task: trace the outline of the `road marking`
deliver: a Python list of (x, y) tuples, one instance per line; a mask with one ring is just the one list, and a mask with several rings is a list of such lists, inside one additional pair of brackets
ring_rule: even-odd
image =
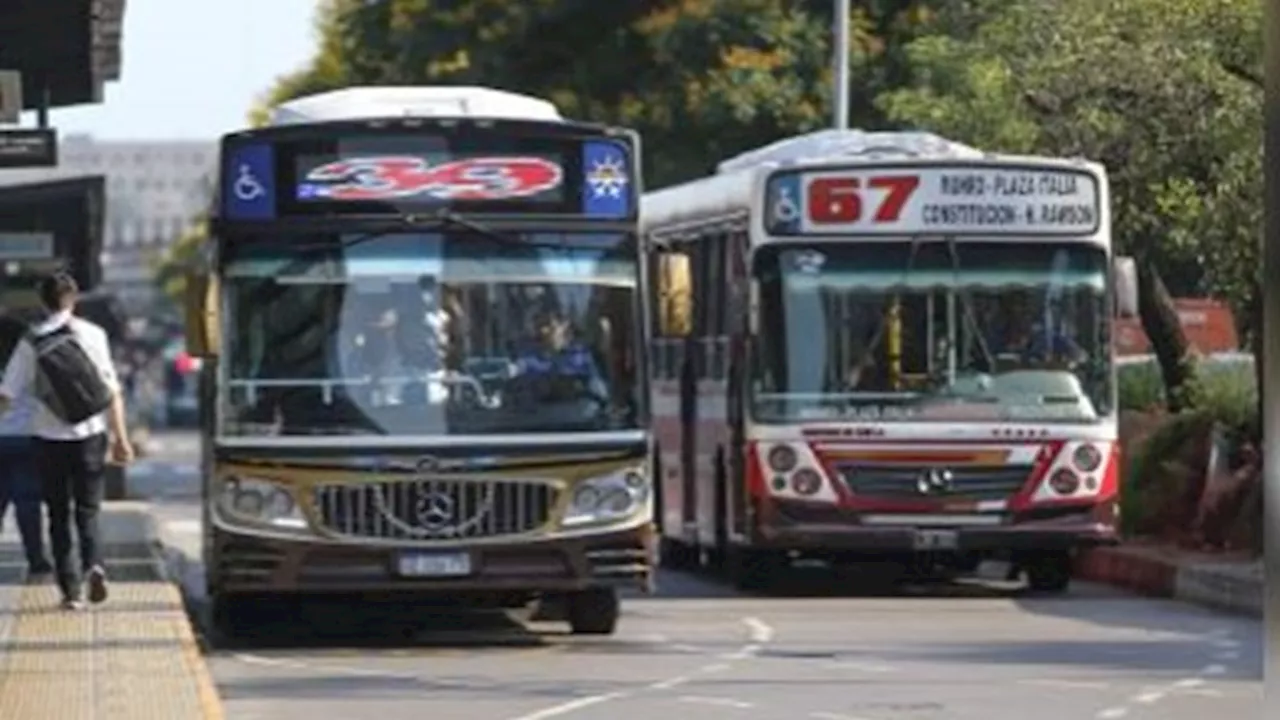
[(719, 657), (728, 660), (743, 660), (758, 654), (761, 648), (761, 645), (754, 643), (744, 646), (731, 653), (725, 653)]
[(1128, 714), (1128, 709), (1124, 707), (1112, 707), (1104, 710), (1098, 713), (1096, 717), (1100, 720), (1117, 720), (1124, 717)]
[(647, 689), (660, 690), (668, 690), (690, 682), (693, 678), (693, 675), (683, 675), (681, 676), (675, 676), (649, 685)]
[(1201, 674), (1207, 676), (1215, 676), (1226, 675), (1227, 669), (1223, 664), (1211, 664), (1206, 666), (1201, 670)]
[(677, 652), (688, 654), (702, 654), (705, 650), (697, 646), (685, 644), (674, 644), (669, 647), (669, 649)]
[(894, 672), (895, 668), (887, 665), (863, 662), (843, 661), (832, 662), (832, 667), (871, 673), (883, 673)]
[(773, 628), (763, 621), (755, 617), (746, 617), (741, 621), (749, 628), (749, 636), (752, 643), (759, 644), (767, 644), (774, 638), (774, 632)]
[(1214, 654), (1214, 659), (1218, 660), (1229, 661), (1238, 660), (1242, 654), (1237, 650), (1224, 650), (1226, 651), (1221, 651)]
[(677, 700), (685, 703), (710, 705), (740, 709), (749, 709), (754, 707), (753, 703), (728, 698), (699, 696), (681, 696)]
[(173, 520), (163, 523), (166, 529), (179, 534), (196, 534), (198, 535), (203, 533), (203, 521), (200, 519), (183, 519), (179, 520)]
[(809, 717), (815, 720), (863, 720), (857, 717), (826, 712), (814, 712), (809, 714)]
[[(620, 691), (581, 698), (525, 715), (514, 717), (509, 720), (545, 720), (566, 715), (588, 707), (624, 699), (647, 692), (669, 690), (691, 682), (698, 676), (727, 670), (731, 666), (728, 661), (703, 666), (692, 672), (661, 679), (634, 691)], [(761, 620), (753, 617), (743, 617), (740, 622), (748, 628), (750, 641), (736, 652), (723, 657), (727, 660), (744, 660), (757, 655), (764, 645), (774, 637), (773, 629)], [(739, 703), (733, 707), (751, 708), (752, 704), (718, 698), (716, 704)]]
[(1020, 680), (1019, 684), (1062, 688), (1067, 689), (1085, 689), (1104, 690), (1110, 687), (1110, 683), (1094, 681), (1084, 681), (1049, 679), (1028, 679), (1024, 680)]
[(580, 698), (538, 711), (510, 719), (513, 720), (544, 720), (565, 715), (589, 707), (625, 698), (631, 693), (615, 692)]

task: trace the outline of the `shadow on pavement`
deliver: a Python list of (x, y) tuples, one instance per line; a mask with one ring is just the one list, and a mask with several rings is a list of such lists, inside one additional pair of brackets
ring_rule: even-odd
[(713, 570), (691, 571), (663, 569), (659, 574), (656, 598), (681, 599), (700, 599), (738, 597), (776, 598), (850, 598), (943, 597), (985, 599), (1020, 596), (1025, 593), (1021, 585), (992, 577), (958, 579), (944, 576), (900, 578), (893, 568), (808, 567), (800, 566), (778, 572), (769, 587), (749, 592), (735, 588), (730, 580)]
[(207, 607), (194, 607), (192, 612), (210, 651), (283, 649), (311, 649), (322, 650), (345, 649), (504, 649), (541, 646), (547, 643), (541, 635), (532, 631), (510, 613), (498, 611), (477, 611), (434, 606), (366, 596), (351, 597), (309, 598), (303, 601), (280, 600), (262, 604), (234, 638), (220, 635), (210, 626)]
[[(1050, 640), (1004, 641), (988, 643), (951, 643), (927, 645), (906, 645), (890, 650), (881, 649), (876, 652), (875, 661), (892, 663), (898, 661), (986, 665), (1010, 664), (1025, 667), (1043, 665), (1047, 668), (1075, 665), (1092, 668), (1114, 668), (1117, 672), (1140, 673), (1165, 673), (1172, 680), (1180, 679), (1209, 661), (1206, 643), (1198, 639), (1176, 640), (1122, 640), (1108, 641), (1089, 638), (1078, 640)], [(1217, 677), (1243, 680), (1258, 680), (1262, 676), (1255, 668), (1236, 665), (1225, 667), (1223, 674)], [(857, 660), (857, 656), (842, 656), (841, 660)]]
[[(1207, 633), (1229, 634), (1240, 640), (1260, 636), (1262, 623), (1260, 619), (1218, 611), (1179, 601), (1133, 595), (1118, 591), (1108, 592), (1103, 602), (1080, 603), (1077, 590), (1064, 597), (1050, 598), (1020, 598), (1017, 603), (1020, 609), (1030, 614), (1045, 615), (1086, 622), (1101, 626), (1129, 629), (1139, 628), (1151, 631), (1201, 636)], [(1142, 605), (1143, 612), (1135, 612), (1133, 607), (1138, 604)]]

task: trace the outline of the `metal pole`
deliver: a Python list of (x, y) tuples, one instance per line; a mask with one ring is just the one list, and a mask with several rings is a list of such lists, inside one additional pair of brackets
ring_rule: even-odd
[(850, 39), (849, 32), (851, 0), (835, 0), (835, 26), (833, 116), (833, 127), (837, 129), (847, 129), (849, 125), (850, 107), (850, 67)]

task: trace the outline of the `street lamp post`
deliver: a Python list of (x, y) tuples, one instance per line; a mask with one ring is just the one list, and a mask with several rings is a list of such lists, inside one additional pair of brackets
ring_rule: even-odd
[(835, 22), (833, 106), (833, 127), (837, 129), (848, 129), (850, 114), (850, 80), (849, 76), (850, 46), (849, 26), (850, 22), (850, 0), (835, 0)]

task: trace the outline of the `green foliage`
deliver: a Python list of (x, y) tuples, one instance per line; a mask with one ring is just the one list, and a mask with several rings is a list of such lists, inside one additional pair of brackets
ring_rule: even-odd
[(208, 224), (206, 220), (201, 220), (190, 227), (179, 240), (168, 247), (166, 252), (156, 260), (154, 271), (154, 279), (163, 294), (179, 308), (183, 305), (186, 286), (186, 273), (191, 269), (198, 268), (204, 257), (205, 244), (209, 237)]
[[(1245, 443), (1256, 442), (1261, 435), (1257, 411), (1258, 391), (1252, 364), (1244, 362), (1218, 362), (1205, 360), (1199, 363), (1197, 369), (1199, 403), (1195, 411), (1167, 417), (1163, 425), (1140, 445), (1128, 448), (1122, 499), (1122, 526), (1128, 534), (1145, 534), (1160, 531), (1163, 517), (1187, 490), (1187, 484), (1195, 477), (1178, 471), (1170, 472), (1167, 462), (1180, 463), (1195, 454), (1194, 442), (1206, 436), (1212, 426), (1221, 427), (1227, 444), (1234, 453)], [(1118, 374), (1121, 410), (1147, 412), (1163, 405), (1163, 385), (1154, 362), (1123, 366)], [(1194, 474), (1202, 471), (1203, 459), (1193, 459), (1190, 464), (1202, 466), (1185, 468)]]
[(1204, 471), (1202, 466), (1196, 469), (1194, 444), (1208, 435), (1213, 424), (1213, 417), (1206, 411), (1195, 411), (1172, 416), (1139, 447), (1130, 452), (1127, 465), (1122, 476), (1123, 483), (1121, 499), (1121, 529), (1127, 535), (1153, 535), (1168, 529), (1162, 523), (1169, 509), (1178, 504), (1179, 496), (1185, 494), (1196, 473)]
[[(1220, 361), (1207, 359), (1196, 362), (1197, 406), (1206, 410), (1221, 423), (1233, 427), (1247, 427), (1252, 420), (1258, 397), (1256, 378), (1251, 362)], [(1157, 365), (1153, 361), (1123, 365), (1118, 372), (1118, 386), (1119, 406), (1121, 410), (1146, 411), (1162, 408), (1165, 403), (1164, 388)]]
[(1246, 337), (1261, 325), (1252, 301), (1260, 289), (1261, 157), (1261, 7), (1251, 0), (1007, 0), (997, 4), (981, 3), (968, 30), (918, 39), (908, 49), (918, 83), (880, 96), (877, 102), (892, 121), (926, 128), (991, 150), (1083, 156), (1105, 163), (1112, 177), (1114, 230), (1120, 249), (1155, 261), (1174, 294), (1215, 295), (1232, 301)]
[[(267, 105), (304, 94), (356, 84), (475, 84), (550, 98), (568, 117), (634, 127), (645, 138), (647, 183), (656, 187), (705, 173), (727, 155), (830, 124), (830, 29), (833, 5), (827, 0), (611, 0), (530, 0), (520, 3), (497, 0), (389, 0), (375, 4), (354, 0), (326, 0), (317, 18), (321, 48), (310, 66), (281, 80), (265, 99)], [(938, 0), (884, 0), (859, 6), (851, 18), (853, 124), (878, 127), (885, 119), (871, 101), (885, 89), (902, 85), (910, 76), (906, 42), (958, 13), (953, 8), (940, 16), (935, 9), (967, 6)], [(259, 123), (265, 114), (259, 107), (254, 116)]]

